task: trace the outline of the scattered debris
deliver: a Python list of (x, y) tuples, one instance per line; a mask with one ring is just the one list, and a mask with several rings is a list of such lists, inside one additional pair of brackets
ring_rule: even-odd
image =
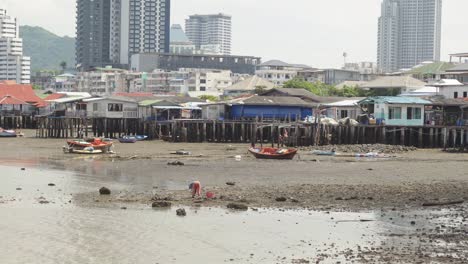
[(287, 201), (287, 198), (285, 197), (277, 197), (275, 200), (278, 202), (283, 202)]
[(23, 189), (21, 188), (16, 188), (16, 190), (20, 191), (21, 190)]
[(237, 210), (248, 210), (248, 206), (244, 204), (236, 203), (229, 203), (227, 206), (227, 208)]
[(184, 166), (185, 164), (183, 162), (179, 161), (176, 161), (172, 162), (168, 162), (168, 165), (173, 166)]
[(230, 145), (225, 149), (228, 151), (233, 151), (237, 149), (231, 145)]
[(27, 170), (25, 168), (21, 168), (22, 172), (23, 171)]
[(185, 209), (181, 208), (179, 209), (177, 209), (176, 212), (177, 216), (185, 216), (187, 215)]
[(236, 182), (226, 182), (226, 185), (232, 186), (236, 185)]
[(294, 259), (293, 258), (292, 263), (297, 264), (306, 264), (310, 263), (310, 261), (305, 259)]
[(363, 144), (359, 145), (327, 145), (323, 146), (305, 147), (300, 149), (304, 151), (318, 150), (325, 151), (329, 151), (334, 149), (336, 152), (343, 153), (385, 153), (389, 154), (393, 153), (401, 153), (405, 152), (416, 151), (417, 149), (416, 147), (408, 146), (388, 145), (380, 144)]
[(172, 204), (170, 202), (166, 201), (155, 201), (157, 202), (153, 202), (152, 205), (153, 208), (167, 208), (172, 206)]
[(127, 210), (127, 207), (123, 206), (125, 207), (121, 207), (122, 210)]
[(101, 195), (110, 195), (111, 193), (110, 189), (106, 187), (103, 187), (99, 189), (100, 196)]
[(428, 207), (431, 206), (438, 206), (453, 205), (460, 204), (464, 203), (464, 200), (457, 200), (453, 201), (439, 202), (427, 202), (422, 204), (422, 206)]
[(57, 186), (53, 183), (49, 183), (48, 186)]
[(179, 151), (173, 152), (170, 154), (177, 155), (191, 155), (191, 152), (182, 150), (177, 150)]

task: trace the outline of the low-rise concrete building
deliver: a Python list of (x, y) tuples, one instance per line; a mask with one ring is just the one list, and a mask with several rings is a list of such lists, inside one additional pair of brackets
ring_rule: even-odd
[(286, 82), (293, 79), (297, 76), (300, 71), (313, 69), (306, 65), (301, 65), (291, 64), (278, 60), (271, 60), (266, 62), (259, 64), (256, 69), (255, 74), (256, 75), (273, 83), (278, 86), (282, 86)]
[(437, 95), (441, 95), (445, 97), (446, 98), (455, 98), (453, 99), (462, 98), (468, 98), (468, 85), (464, 85), (464, 84), (455, 79), (443, 79), (436, 82), (430, 84), (430, 86), (436, 87), (437, 91)]

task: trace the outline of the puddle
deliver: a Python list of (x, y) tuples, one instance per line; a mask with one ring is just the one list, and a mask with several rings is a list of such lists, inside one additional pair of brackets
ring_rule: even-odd
[[(350, 213), (334, 213), (299, 210), (277, 210), (261, 209), (257, 211), (237, 212), (216, 208), (187, 208), (187, 217), (177, 217), (174, 209), (158, 211), (143, 205), (127, 204), (127, 211), (116, 208), (82, 207), (69, 202), (72, 193), (95, 191), (97, 186), (105, 184), (112, 189), (133, 188), (137, 190), (155, 182), (167, 188), (176, 188), (180, 185), (185, 187), (184, 178), (173, 179), (142, 178), (124, 173), (118, 168), (109, 168), (109, 172), (97, 175), (82, 171), (52, 170), (44, 166), (32, 165), (23, 170), (18, 167), (0, 166), (0, 228), (2, 236), (0, 243), (0, 253), (3, 263), (197, 263), (308, 263), (315, 263), (318, 259), (322, 263), (348, 263), (361, 249), (371, 251), (379, 247), (382, 252), (398, 251), (409, 255), (419, 251), (428, 243), (433, 243), (446, 248), (451, 245), (444, 242), (422, 242), (416, 235), (426, 232), (433, 232), (442, 225), (447, 229), (462, 224), (464, 219), (457, 217), (447, 217), (451, 211), (378, 212)], [(40, 204), (41, 196), (49, 202)], [(435, 256), (440, 252), (429, 252)], [(102, 166), (96, 162), (92, 166)], [(380, 263), (376, 258), (372, 263)], [(51, 182), (56, 186), (47, 186)]]

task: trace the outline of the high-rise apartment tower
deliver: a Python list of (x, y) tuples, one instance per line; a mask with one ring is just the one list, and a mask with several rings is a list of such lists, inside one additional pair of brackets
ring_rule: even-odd
[(77, 0), (77, 42), (76, 51), (77, 63), (84, 70), (88, 70), (94, 67), (101, 67), (109, 65), (120, 67), (127, 67), (132, 54), (142, 53), (165, 52), (169, 52), (170, 16), (170, 0)]
[(23, 41), (19, 36), (19, 27), (17, 19), (8, 15), (6, 10), (0, 8), (0, 80), (9, 80), (14, 81), (19, 84), (30, 84), (30, 58), (23, 55)]
[(210, 50), (216, 53), (226, 55), (231, 54), (231, 16), (223, 14), (215, 14), (213, 15), (192, 15), (186, 20), (185, 31), (187, 36), (194, 44), (197, 50)]
[(377, 59), (379, 68), (385, 72), (392, 72), (406, 68), (410, 68), (425, 61), (440, 61), (441, 33), (441, 18), (442, 0), (383, 0), (381, 10), (381, 14), (378, 25), (378, 52)]

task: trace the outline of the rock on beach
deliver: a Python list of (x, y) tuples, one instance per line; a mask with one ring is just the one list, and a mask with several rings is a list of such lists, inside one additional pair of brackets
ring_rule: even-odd
[(100, 196), (101, 195), (110, 195), (111, 193), (110, 189), (106, 187), (103, 187), (99, 189)]

